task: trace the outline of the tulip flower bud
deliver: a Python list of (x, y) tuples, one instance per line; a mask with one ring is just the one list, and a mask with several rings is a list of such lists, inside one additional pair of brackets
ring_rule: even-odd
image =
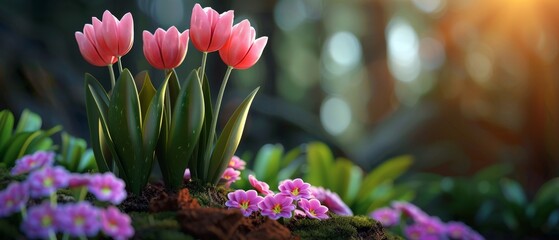
[(249, 20), (244, 20), (232, 27), (231, 36), (224, 46), (219, 51), (220, 57), (227, 65), (236, 69), (247, 69), (253, 66), (259, 59), (267, 42), (268, 38), (266, 37), (261, 37), (255, 40), (255, 29), (250, 24)]
[(230, 37), (231, 33), (234, 14), (232, 10), (225, 12), (220, 15), (213, 9), (209, 7), (202, 9), (200, 4), (195, 4), (191, 16), (190, 37), (194, 46), (199, 50), (203, 52), (213, 52), (221, 49)]
[(104, 13), (101, 21), (95, 17), (92, 18), (92, 21), (98, 46), (114, 56), (120, 57), (128, 53), (133, 45), (133, 19), (131, 13), (127, 13), (119, 20), (107, 10)]
[(79, 31), (75, 33), (75, 37), (79, 47), (80, 52), (85, 59), (87, 61), (91, 64), (97, 66), (107, 66), (112, 64), (116, 62), (118, 58), (108, 52), (104, 48), (100, 48), (95, 41), (96, 35), (93, 25), (89, 24), (86, 24), (83, 29), (83, 33)]
[(157, 29), (153, 35), (147, 31), (143, 31), (143, 51), (146, 58), (152, 66), (158, 69), (171, 69), (180, 65), (183, 61), (187, 53), (189, 37), (189, 29), (180, 34), (176, 27), (172, 26), (166, 31), (160, 28)]

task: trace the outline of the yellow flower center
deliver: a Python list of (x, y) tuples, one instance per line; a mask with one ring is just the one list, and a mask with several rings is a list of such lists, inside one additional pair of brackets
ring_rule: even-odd
[(75, 220), (75, 225), (80, 226), (84, 224), (85, 220), (83, 216), (78, 216)]
[(281, 204), (275, 204), (273, 208), (273, 211), (275, 214), (279, 214), (281, 212), (282, 208), (280, 205)]
[(51, 187), (53, 185), (53, 181), (52, 177), (48, 177), (44, 179), (43, 184), (46, 187)]
[(104, 186), (101, 190), (102, 194), (105, 195), (110, 195), (111, 191), (110, 187), (106, 186)]
[(244, 200), (240, 202), (242, 203), (240, 204), (242, 209), (245, 210), (248, 208), (249, 202), (248, 200)]
[(47, 227), (51, 226), (52, 222), (52, 218), (50, 216), (46, 215), (41, 218), (41, 223), (43, 227)]
[(299, 195), (299, 188), (296, 188), (291, 192), (293, 196), (295, 196)]

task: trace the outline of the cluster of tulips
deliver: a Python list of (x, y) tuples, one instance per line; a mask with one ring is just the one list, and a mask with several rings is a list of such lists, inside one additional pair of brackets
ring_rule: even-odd
[[(225, 87), (233, 69), (246, 69), (252, 67), (259, 59), (267, 42), (267, 37), (256, 38), (256, 31), (246, 19), (233, 26), (234, 14), (232, 10), (220, 14), (213, 9), (195, 4), (192, 12), (190, 29), (181, 32), (173, 26), (166, 30), (159, 28), (153, 33), (143, 30), (143, 51), (146, 59), (152, 66), (165, 72), (165, 78), (159, 89), (155, 89), (146, 71), (133, 77), (129, 70), (122, 67), (121, 57), (131, 50), (134, 40), (133, 17), (128, 12), (119, 20), (108, 11), (104, 12), (102, 20), (92, 17), (92, 24), (85, 24), (82, 32), (76, 32), (75, 36), (81, 53), (88, 62), (96, 66), (108, 66), (112, 89), (105, 90), (96, 78), (86, 73), (85, 82), (86, 107), (92, 146), (99, 170), (103, 172), (113, 172), (125, 181), (127, 190), (138, 195), (148, 182), (153, 161), (157, 159), (166, 187), (177, 189), (181, 187), (185, 169), (189, 169), (192, 177), (216, 185), (220, 180), (240, 142), (248, 112), (258, 88), (248, 95), (231, 116), (219, 135), (215, 130)], [(207, 54), (218, 51), (227, 68), (215, 104), (211, 107), (211, 96), (208, 81), (205, 75)], [(189, 41), (203, 54), (200, 69), (194, 69), (185, 80), (179, 79), (174, 69), (183, 63), (187, 53)], [(116, 78), (113, 67), (118, 62), (118, 78)]]

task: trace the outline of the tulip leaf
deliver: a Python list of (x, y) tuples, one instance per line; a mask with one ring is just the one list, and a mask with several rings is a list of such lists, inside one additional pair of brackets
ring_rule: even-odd
[(169, 91), (170, 101), (170, 106), (169, 104), (170, 109), (174, 109), (177, 99), (180, 93), (181, 89), (180, 83), (177, 75), (175, 71), (174, 70), (169, 73), (167, 77), (169, 82), (168, 84), (169, 88), (168, 93)]
[[(204, 79), (202, 82), (202, 87), (204, 99), (204, 107), (205, 105), (204, 115), (205, 115), (201, 133), (193, 154), (191, 156), (192, 160), (189, 161), (190, 165), (191, 175), (196, 178), (198, 178), (198, 172), (203, 173), (206, 175), (203, 162), (196, 160), (199, 159), (204, 159), (207, 157), (205, 155), (209, 138), (209, 134), (212, 120), (213, 116), (213, 110), (209, 82), (206, 75), (204, 75)], [(215, 134), (214, 136), (215, 140)]]
[[(138, 75), (137, 74), (136, 78), (142, 78), (143, 76), (142, 87), (139, 93), (139, 97), (141, 110), (141, 114), (142, 118), (145, 118), (147, 112), (153, 97), (156, 93), (156, 90), (152, 83), (148, 73), (146, 71), (144, 74)], [(135, 81), (138, 82), (140, 81)]]
[(142, 139), (142, 120), (140, 116), (140, 110), (138, 93), (131, 74), (128, 69), (124, 69), (115, 85), (109, 105), (108, 116), (108, 127), (116, 152), (120, 159), (123, 167), (122, 171), (128, 176), (129, 180), (126, 187), (135, 194), (139, 194), (147, 180), (151, 171), (151, 166), (144, 157)]
[(388, 160), (377, 167), (368, 174), (363, 181), (362, 186), (358, 193), (357, 198), (361, 199), (365, 198), (380, 184), (387, 181), (391, 182), (395, 179), (401, 175), (411, 166), (412, 162), (412, 157), (408, 155), (398, 157)]
[(113, 162), (112, 156), (106, 156), (108, 151), (107, 150), (104, 155), (102, 145), (107, 144), (102, 137), (103, 128), (106, 128), (106, 114), (108, 110), (108, 106), (109, 100), (108, 95), (104, 89), (97, 80), (91, 74), (85, 74), (85, 84), (86, 106), (88, 123), (92, 148), (95, 155), (95, 159), (100, 172), (107, 172), (112, 170)]
[(0, 112), (0, 155), (2, 155), (4, 147), (8, 142), (9, 138), (13, 135), (12, 134), (14, 123), (14, 115), (8, 110), (4, 110)]
[(15, 131), (15, 133), (36, 131), (40, 130), (42, 124), (42, 120), (40, 116), (32, 112), (25, 108), (21, 114), (21, 115)]
[(326, 144), (319, 142), (313, 142), (308, 144), (307, 148), (307, 152), (308, 170), (305, 180), (314, 186), (331, 186), (328, 181), (330, 177), (329, 173), (334, 165), (334, 158), (332, 152)]
[(283, 153), (283, 147), (279, 144), (274, 145), (272, 144), (266, 144), (259, 150), (255, 158), (254, 166), (254, 170), (256, 177), (262, 181), (271, 183), (276, 181), (276, 175), (280, 170), (280, 166)]
[(259, 89), (257, 87), (251, 94), (250, 93), (235, 111), (228, 121), (223, 131), (218, 139), (210, 159), (210, 166), (208, 179), (210, 179), (212, 183), (216, 184), (236, 151), (241, 139), (249, 109), (254, 98)]
[(180, 187), (188, 162), (199, 137), (204, 119), (204, 105), (202, 89), (199, 81), (197, 71), (193, 70), (187, 79), (186, 86), (183, 86), (177, 98), (173, 111), (171, 123), (166, 151), (166, 159), (159, 162), (165, 183), (168, 187), (175, 188)]

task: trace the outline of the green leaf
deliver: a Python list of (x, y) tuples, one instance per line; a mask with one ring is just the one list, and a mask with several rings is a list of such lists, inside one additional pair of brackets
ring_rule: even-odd
[(154, 96), (156, 94), (156, 90), (152, 83), (148, 73), (145, 71), (135, 77), (137, 78), (135, 79), (142, 78), (143, 76), (142, 87), (139, 93), (139, 97), (141, 110), (141, 114), (142, 118), (146, 119), (146, 114)]
[(8, 110), (4, 110), (0, 112), (0, 155), (4, 154), (3, 153), (2, 149), (4, 149), (4, 147), (8, 142), (9, 138), (13, 135), (12, 134), (14, 123), (14, 117), (12, 113)]
[(140, 114), (140, 110), (138, 93), (131, 74), (128, 69), (124, 69), (119, 78), (113, 90), (112, 97), (109, 104), (108, 117), (108, 127), (116, 152), (120, 159), (123, 169), (119, 169), (129, 177), (126, 187), (135, 194), (139, 194), (147, 182), (149, 176), (151, 171), (151, 165), (144, 157), (142, 140), (142, 120)]
[(113, 159), (117, 155), (112, 155), (108, 148), (107, 144), (113, 144), (109, 137), (103, 137), (103, 132), (109, 133), (106, 126), (106, 117), (103, 117), (107, 114), (109, 101), (108, 95), (105, 90), (97, 80), (91, 74), (85, 74), (85, 81), (86, 111), (87, 113), (88, 125), (90, 133), (90, 139), (96, 162), (100, 172), (107, 172), (113, 170)]
[(325, 144), (321, 142), (313, 142), (308, 144), (307, 149), (307, 154), (308, 170), (307, 174), (305, 178), (307, 182), (314, 186), (331, 186), (329, 179), (331, 175), (329, 174), (334, 164), (334, 158), (332, 153), (329, 147)]
[(363, 182), (362, 186), (356, 198), (364, 198), (367, 196), (380, 184), (387, 181), (392, 181), (401, 175), (411, 166), (412, 162), (412, 157), (408, 155), (404, 155), (388, 160), (380, 165), (376, 168), (371, 171), (365, 178)]
[(97, 171), (97, 167), (96, 163), (92, 149), (87, 149), (82, 155), (81, 159), (77, 168), (78, 173), (79, 172), (95, 172)]
[(40, 130), (42, 124), (42, 120), (40, 116), (32, 112), (25, 108), (21, 114), (18, 124), (16, 128), (15, 133), (36, 131)]
[(485, 168), (479, 171), (475, 174), (473, 178), (478, 181), (496, 181), (504, 177), (513, 173), (514, 169), (512, 164), (508, 164), (504, 163), (506, 164), (496, 164)]
[(256, 156), (254, 162), (254, 171), (258, 179), (262, 181), (271, 183), (277, 181), (277, 174), (280, 170), (280, 166), (283, 153), (283, 146), (279, 144), (274, 145), (270, 144), (267, 144), (261, 147)]
[(204, 104), (205, 108), (204, 113), (204, 120), (201, 132), (198, 141), (189, 161), (189, 166), (191, 173), (194, 178), (199, 178), (198, 172), (202, 173), (205, 172), (204, 164), (199, 164), (198, 159), (205, 159), (205, 155), (209, 138), (209, 134), (212, 120), (213, 116), (213, 110), (209, 82), (206, 75), (204, 75), (204, 79), (202, 82), (202, 88), (204, 99)]
[(287, 166), (291, 164), (292, 162), (301, 157), (301, 155), (302, 151), (300, 147), (295, 147), (297, 148), (292, 149), (285, 154), (281, 162), (281, 164), (282, 168)]
[(505, 179), (507, 178), (500, 180), (501, 188), (503, 195), (507, 201), (514, 204), (518, 206), (524, 206), (527, 202), (527, 200), (523, 189), (521, 185), (517, 182), (511, 179)]
[(35, 131), (33, 132), (21, 132), (17, 133), (10, 139), (2, 161), (8, 169), (14, 166), (15, 161), (19, 158), (24, 154), (27, 147), (22, 147), (29, 144), (27, 143), (30, 142), (34, 139), (40, 136), (43, 133), (40, 131)]
[(550, 217), (550, 215), (554, 210), (559, 208), (559, 178), (554, 178), (543, 184), (538, 191), (535, 196), (533, 202), (535, 209), (533, 216), (533, 226), (543, 226), (543, 224), (547, 222)]
[[(331, 190), (339, 194), (343, 201), (348, 204), (351, 204), (354, 200), (359, 190), (361, 184), (362, 176), (362, 172), (360, 168), (347, 159), (338, 159), (329, 173), (332, 177), (331, 186)], [(324, 187), (330, 187), (329, 185)]]
[(208, 178), (215, 184), (217, 183), (230, 160), (233, 156), (240, 142), (244, 128), (249, 109), (255, 96), (259, 89), (257, 88), (250, 94), (249, 94), (236, 110), (228, 121), (216, 144), (211, 156), (209, 174)]
[(164, 180), (166, 185), (172, 188), (178, 188), (182, 183), (184, 173), (191, 155), (200, 135), (201, 130), (204, 119), (204, 105), (202, 89), (199, 81), (197, 71), (193, 70), (187, 79), (186, 86), (183, 87), (177, 99), (173, 112), (166, 153), (166, 159), (163, 161), (159, 161)]

